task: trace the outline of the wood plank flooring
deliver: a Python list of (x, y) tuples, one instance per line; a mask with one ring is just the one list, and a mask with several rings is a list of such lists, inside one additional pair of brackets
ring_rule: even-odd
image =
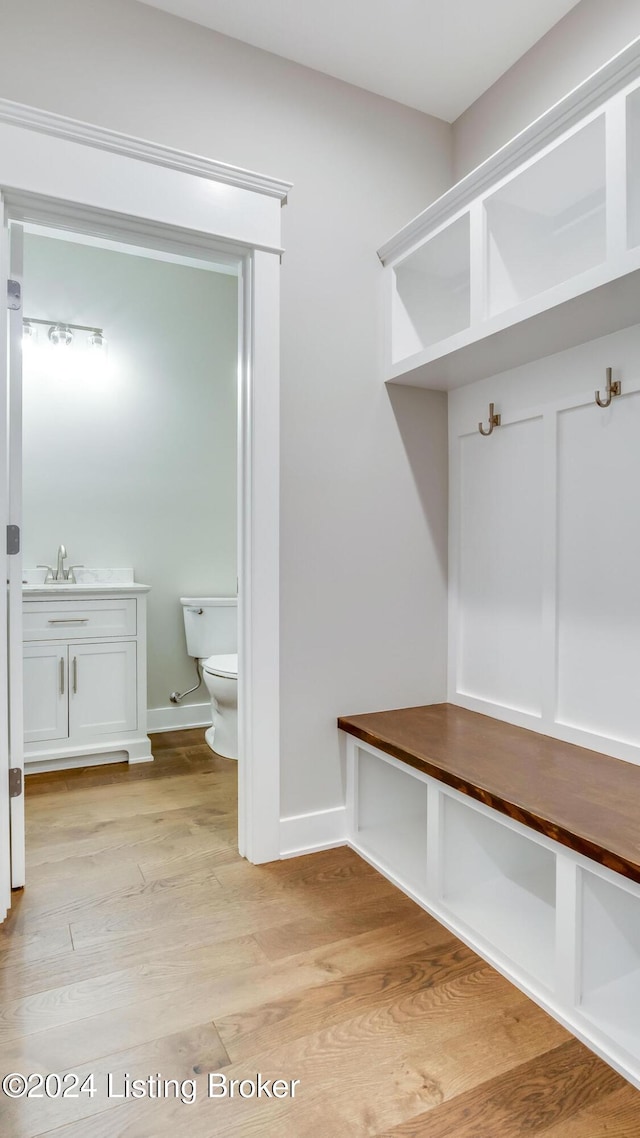
[[(28, 885), (0, 932), (2, 1003), (0, 1018), (0, 1073), (75, 1072), (81, 1081), (94, 1074), (95, 1096), (10, 1100), (0, 1092), (1, 1138), (176, 1138), (516, 1138), (640, 1138), (640, 1095), (480, 959), (351, 852), (341, 849), (255, 868), (239, 858), (236, 849), (236, 764), (211, 754), (198, 731), (155, 736), (153, 765), (115, 766), (29, 777), (27, 781)], [(293, 1098), (208, 1098), (208, 1072), (221, 1072), (230, 1080), (299, 1079)], [(120, 1095), (126, 1078), (194, 1080), (195, 1103), (175, 1098), (108, 1098), (107, 1074)]]

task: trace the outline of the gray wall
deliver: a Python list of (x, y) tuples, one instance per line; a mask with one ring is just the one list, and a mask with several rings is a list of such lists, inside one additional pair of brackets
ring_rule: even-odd
[(285, 255), (282, 273), (282, 658), (282, 809), (285, 816), (328, 808), (343, 802), (343, 775), (335, 715), (441, 700), (445, 693), (446, 613), (446, 397), (384, 388), (381, 371), (382, 292), (376, 248), (451, 184), (451, 129), (447, 124), (130, 0), (20, 0), (0, 0), (0, 95), (294, 181), (294, 189), (283, 215)]
[(461, 178), (606, 62), (640, 34), (640, 0), (582, 0), (539, 41), (453, 124), (454, 152), (454, 181)]
[(29, 568), (52, 559), (61, 541), (66, 545), (71, 561), (94, 567), (134, 567), (137, 579), (153, 587), (148, 599), (149, 708), (167, 707), (169, 692), (193, 686), (193, 666), (186, 655), (180, 594), (234, 595), (236, 587), (236, 440), (237, 280), (232, 276), (40, 236), (25, 235), (25, 314), (29, 316), (104, 327), (108, 343), (105, 375), (83, 357), (79, 338), (59, 355), (44, 347), (24, 354), (24, 565)]

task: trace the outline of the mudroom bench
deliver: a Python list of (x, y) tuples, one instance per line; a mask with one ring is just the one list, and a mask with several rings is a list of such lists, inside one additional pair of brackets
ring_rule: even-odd
[(338, 725), (348, 736), (347, 830), (348, 844), (536, 1001), (627, 1078), (640, 1088), (640, 767), (449, 704), (440, 704), (338, 718)]

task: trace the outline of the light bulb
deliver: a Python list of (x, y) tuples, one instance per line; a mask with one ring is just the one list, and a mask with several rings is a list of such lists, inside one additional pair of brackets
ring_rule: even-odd
[(92, 348), (102, 348), (105, 342), (103, 333), (100, 329), (95, 329), (91, 334), (89, 338), (89, 343)]
[(48, 337), (51, 343), (56, 346), (63, 345), (70, 345), (73, 339), (73, 332), (68, 326), (61, 324), (51, 325), (48, 333)]

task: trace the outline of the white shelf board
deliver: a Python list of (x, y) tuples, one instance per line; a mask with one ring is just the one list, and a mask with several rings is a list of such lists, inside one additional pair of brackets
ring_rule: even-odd
[(456, 917), (520, 968), (552, 990), (554, 985), (555, 943), (555, 907), (542, 897), (546, 891), (546, 876), (539, 875), (517, 882), (499, 874), (495, 878), (473, 885), (472, 892), (448, 893), (441, 902)]
[(451, 390), (578, 345), (640, 322), (640, 251), (628, 256), (634, 263), (624, 273), (540, 311), (545, 298), (536, 298), (537, 303), (509, 310), (509, 321), (496, 319), (484, 322), (485, 332), (479, 337), (477, 327), (442, 342), (431, 350), (403, 360), (391, 367), (388, 382), (437, 390)]
[(426, 881), (427, 841), (427, 829), (426, 816), (422, 814), (418, 816), (403, 818), (401, 823), (359, 828), (355, 836), (355, 843), (359, 846), (375, 860), (379, 860), (392, 874), (418, 890), (424, 890)]
[(640, 963), (638, 968), (584, 995), (580, 1010), (596, 1026), (619, 1045), (624, 1047), (633, 1055), (640, 1058)]

